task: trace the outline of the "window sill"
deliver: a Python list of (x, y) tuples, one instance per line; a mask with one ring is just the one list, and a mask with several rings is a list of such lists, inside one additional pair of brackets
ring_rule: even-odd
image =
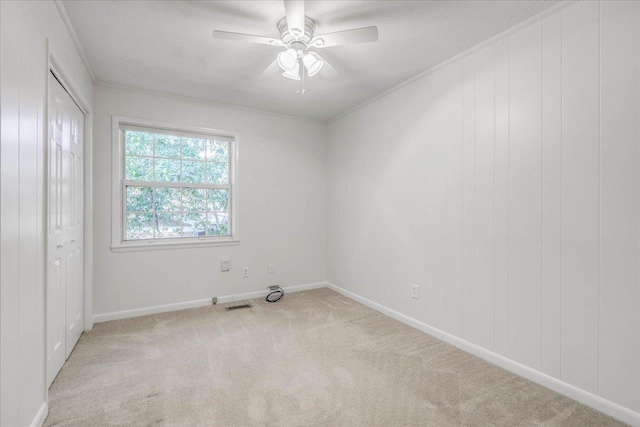
[(123, 252), (146, 251), (179, 249), (200, 248), (209, 247), (232, 246), (236, 246), (240, 244), (240, 240), (235, 240), (231, 238), (226, 240), (206, 241), (196, 241), (172, 242), (147, 241), (141, 242), (130, 242), (111, 245), (111, 249), (113, 253)]

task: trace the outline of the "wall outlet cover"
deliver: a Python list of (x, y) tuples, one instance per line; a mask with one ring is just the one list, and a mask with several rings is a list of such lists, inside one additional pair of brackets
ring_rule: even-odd
[(411, 287), (411, 294), (412, 298), (417, 299), (419, 299), (419, 286), (414, 284), (412, 284)]

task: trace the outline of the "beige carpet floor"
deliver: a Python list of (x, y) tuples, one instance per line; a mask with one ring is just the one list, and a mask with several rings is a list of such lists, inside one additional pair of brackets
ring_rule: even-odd
[(452, 426), (465, 425), (488, 426), (609, 426), (622, 425), (609, 417), (495, 366), (439, 340), (404, 325), (328, 289), (288, 294), (275, 305), (252, 299), (253, 308), (228, 312), (221, 305), (97, 324), (92, 332), (84, 333), (50, 390), (50, 411), (45, 425), (104, 426), (205, 426), (289, 426)]

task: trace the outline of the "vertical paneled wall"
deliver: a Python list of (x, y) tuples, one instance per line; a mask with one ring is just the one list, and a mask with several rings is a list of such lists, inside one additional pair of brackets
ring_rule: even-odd
[[(637, 379), (640, 356), (638, 349), (638, 329), (633, 326), (638, 324), (639, 309), (638, 302), (638, 238), (639, 230), (638, 217), (639, 201), (638, 164), (640, 135), (638, 127), (639, 115), (638, 95), (640, 88), (638, 76), (639, 62), (639, 30), (638, 26), (639, 6), (638, 2), (623, 2), (615, 4), (602, 3), (599, 12), (600, 35), (599, 115), (600, 119), (599, 170), (599, 283), (597, 296), (599, 307), (598, 347), (592, 350), (597, 353), (599, 379), (598, 383), (600, 395), (614, 399), (625, 406), (638, 409), (638, 388), (633, 386), (633, 381)], [(636, 283), (635, 291), (628, 285)], [(636, 370), (626, 368), (635, 365)], [(635, 349), (629, 343), (636, 343)]]
[[(600, 283), (600, 200), (600, 141), (599, 28), (599, 2), (582, 2), (563, 11), (562, 16), (562, 143), (562, 280), (561, 331), (563, 342), (561, 353), (562, 376), (566, 381), (591, 392), (598, 392), (599, 303), (597, 294)], [(604, 48), (614, 49), (618, 47), (610, 46)]]
[[(640, 3), (620, 1), (584, 1), (570, 5), (330, 123), (328, 132), (330, 166), (328, 280), (364, 297), (630, 409), (640, 411), (639, 189), (639, 109)], [(420, 300), (410, 298), (410, 284), (420, 285)]]
[(45, 368), (45, 286), (44, 257), (45, 253), (44, 202), (45, 127), (46, 121), (47, 39), (53, 55), (78, 90), (78, 94), (89, 104), (92, 100), (92, 83), (69, 33), (54, 2), (2, 1), (0, 5), (0, 49), (2, 53), (0, 64), (0, 139), (0, 409), (0, 426), (26, 426), (36, 422), (37, 414), (43, 415), (47, 396)]

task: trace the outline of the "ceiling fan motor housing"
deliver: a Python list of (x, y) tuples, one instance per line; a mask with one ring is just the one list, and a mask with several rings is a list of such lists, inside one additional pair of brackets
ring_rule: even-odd
[(294, 49), (298, 52), (300, 47), (298, 46), (294, 46), (294, 43), (301, 43), (303, 46), (302, 50), (304, 50), (309, 44), (313, 38), (314, 32), (317, 24), (309, 17), (305, 16), (305, 23), (304, 34), (297, 38), (292, 35), (288, 28), (286, 16), (278, 22), (278, 29), (281, 35), (281, 40), (288, 46)]

